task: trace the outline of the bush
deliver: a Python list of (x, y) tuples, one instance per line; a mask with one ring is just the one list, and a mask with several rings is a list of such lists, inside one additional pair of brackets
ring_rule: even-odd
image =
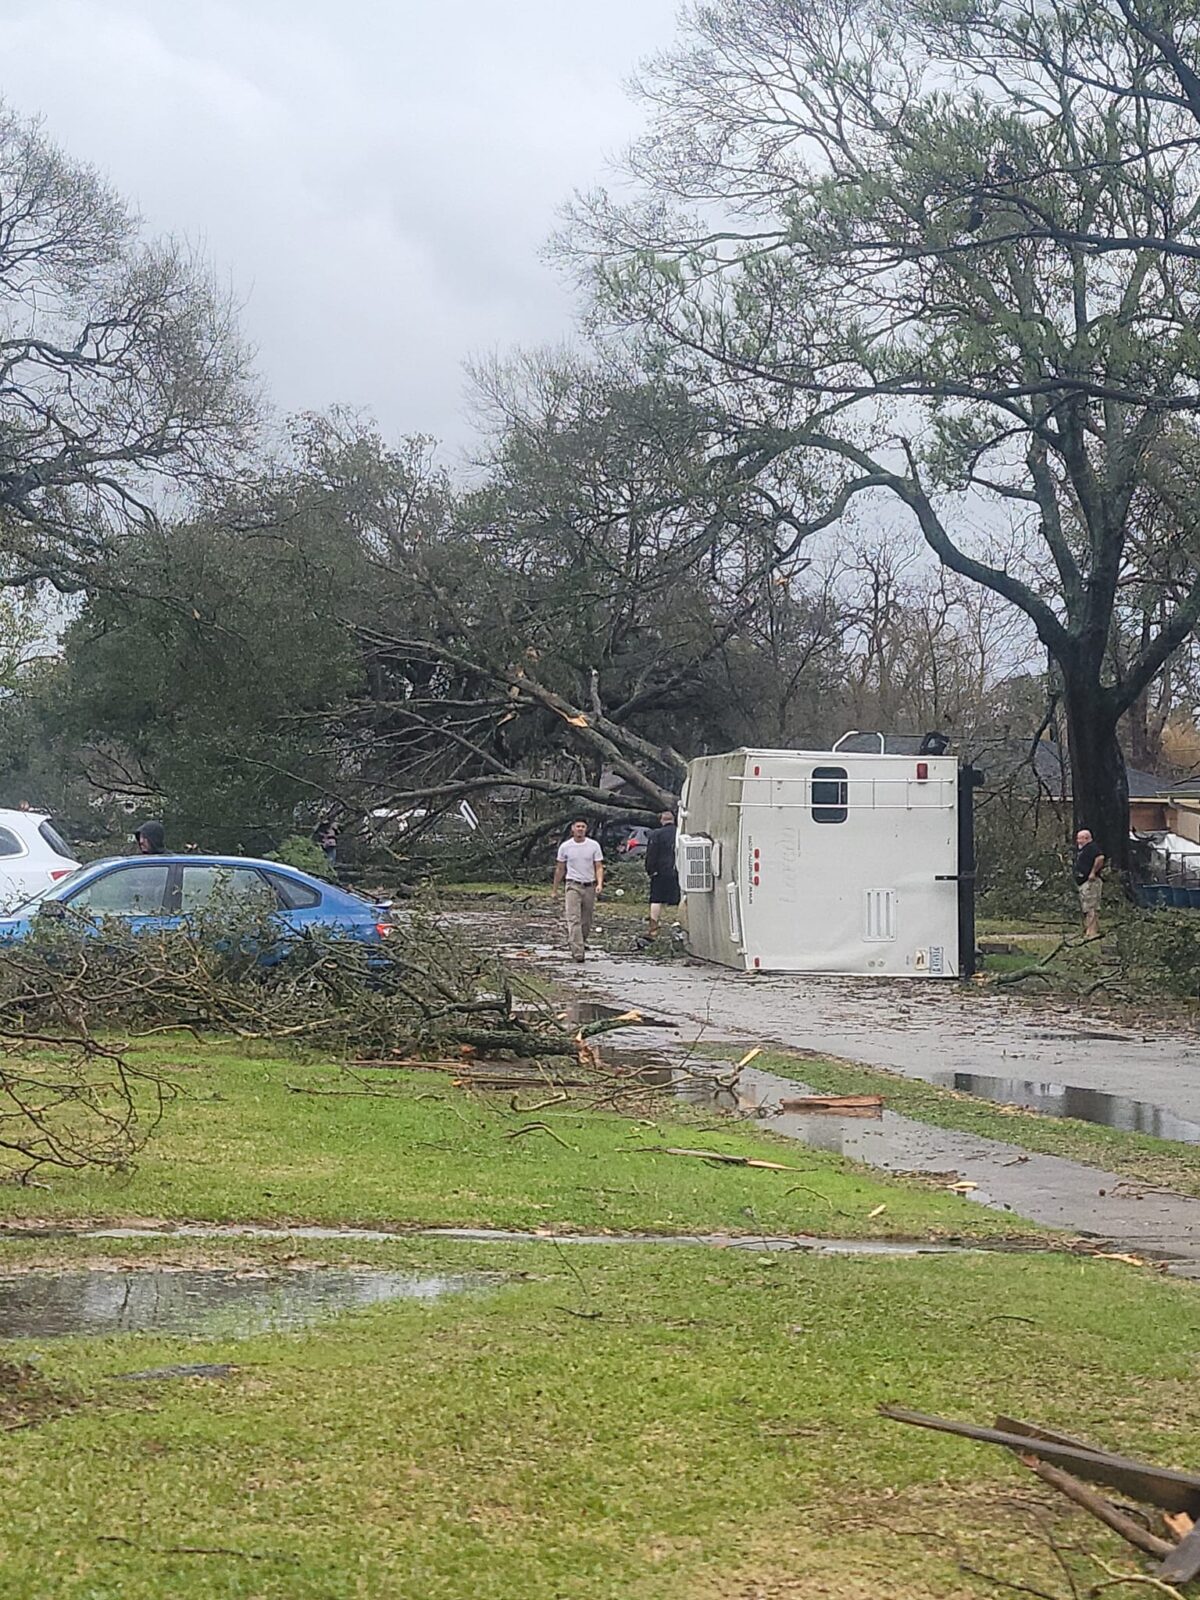
[(1200, 916), (1185, 910), (1144, 911), (1131, 909), (1118, 919), (1113, 930), (1119, 956), (1126, 975), (1137, 980), (1139, 987), (1147, 991), (1157, 990), (1192, 999), (1200, 997)]
[(320, 847), (310, 838), (298, 834), (285, 837), (278, 850), (265, 858), (287, 865), (316, 877), (331, 880), (336, 879), (336, 872)]

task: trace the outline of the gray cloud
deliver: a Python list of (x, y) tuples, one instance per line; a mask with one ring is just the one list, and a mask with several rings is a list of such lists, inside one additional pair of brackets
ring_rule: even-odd
[(571, 325), (571, 295), (538, 254), (570, 190), (596, 182), (639, 126), (639, 113), (621, 87), (639, 59), (673, 37), (675, 0), (348, 0), (44, 0), (8, 0), (0, 13), (0, 95), (20, 111), (43, 113), (50, 132), (75, 155), (92, 161), (139, 207), (150, 229), (182, 234), (200, 245), (244, 306), (243, 321), (277, 405), (285, 411), (342, 402), (371, 408), (389, 432), (427, 431), (459, 444), (468, 438), (461, 362), (474, 352), (560, 339)]

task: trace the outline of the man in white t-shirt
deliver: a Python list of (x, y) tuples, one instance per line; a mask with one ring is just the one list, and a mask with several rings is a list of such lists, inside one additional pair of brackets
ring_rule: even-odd
[(590, 934), (596, 897), (603, 891), (604, 861), (600, 844), (588, 835), (586, 819), (579, 818), (572, 822), (570, 837), (559, 846), (554, 873), (554, 889), (565, 883), (565, 915), (569, 945), (573, 959), (578, 962), (584, 961), (587, 940)]

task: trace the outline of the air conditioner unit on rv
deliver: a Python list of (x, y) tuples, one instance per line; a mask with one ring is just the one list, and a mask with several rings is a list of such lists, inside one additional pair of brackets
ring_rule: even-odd
[(681, 842), (683, 877), (682, 887), (685, 893), (709, 893), (713, 891), (715, 879), (714, 842), (705, 838), (684, 838)]

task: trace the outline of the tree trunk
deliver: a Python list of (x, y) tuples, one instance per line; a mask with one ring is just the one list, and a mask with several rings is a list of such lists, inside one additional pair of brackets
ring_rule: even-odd
[(1111, 865), (1127, 880), (1130, 867), (1128, 786), (1125, 763), (1117, 732), (1117, 720), (1105, 703), (1104, 691), (1093, 684), (1073, 684), (1068, 680), (1064, 688), (1075, 829), (1089, 829)]

